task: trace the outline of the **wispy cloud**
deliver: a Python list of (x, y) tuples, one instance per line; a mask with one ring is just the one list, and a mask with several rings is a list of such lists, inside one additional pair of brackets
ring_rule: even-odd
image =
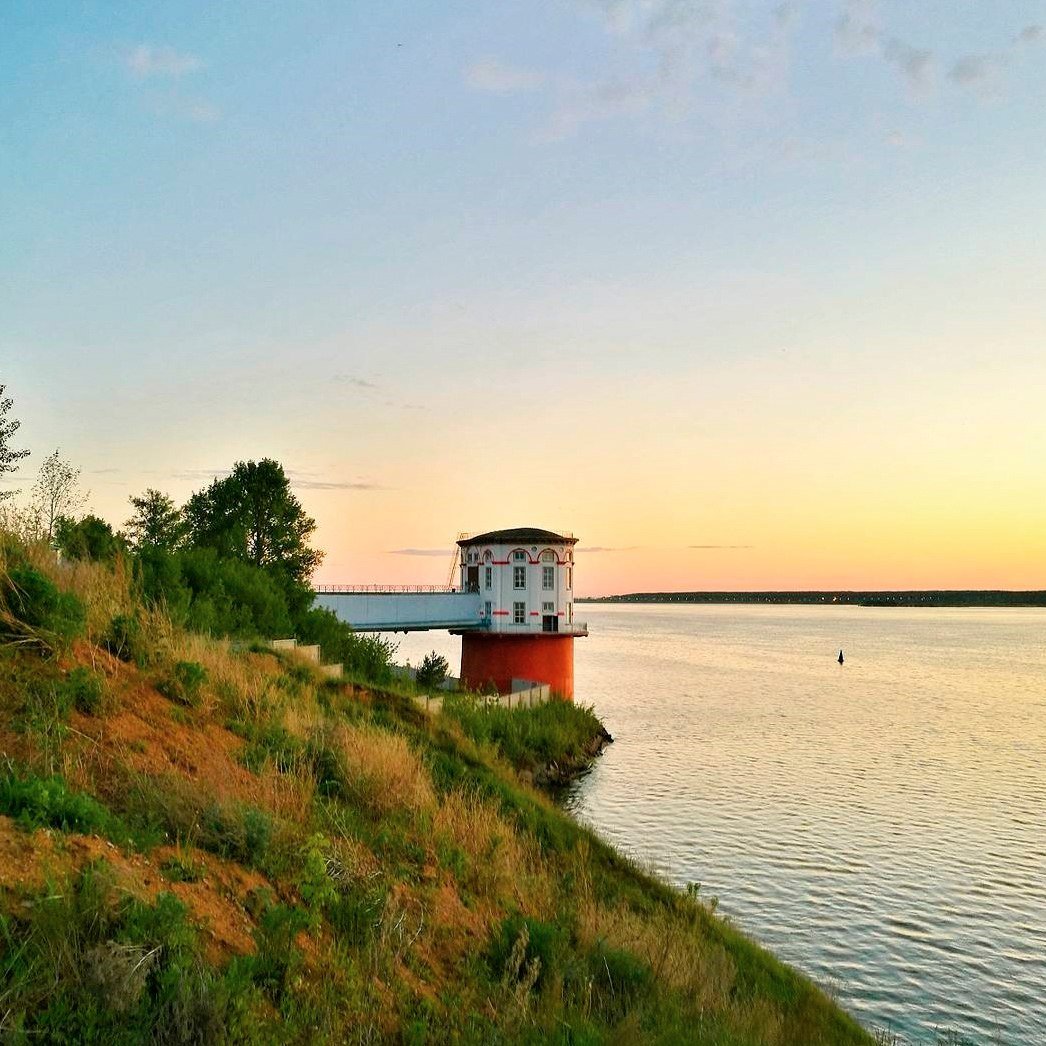
[(337, 374), (329, 379), (332, 383), (345, 384), (358, 388), (368, 390), (377, 390), (380, 386), (374, 382), (354, 375), (342, 374)]
[(717, 94), (713, 107), (719, 111), (785, 87), (790, 65), (790, 41), (800, 8), (797, 0), (781, 3), (766, 13), (758, 30), (742, 31), (736, 0), (709, 0), (687, 3), (676, 0), (597, 0), (584, 6), (595, 11), (614, 46), (612, 62), (601, 76), (582, 78), (564, 72), (518, 68), (494, 59), (485, 59), (465, 68), (465, 79), (473, 88), (501, 94), (543, 90), (550, 101), (547, 122), (534, 136), (536, 140), (550, 142), (571, 137), (585, 125), (621, 117), (651, 115), (674, 122), (688, 116), (701, 96)]
[(752, 549), (756, 546), (751, 545), (727, 544), (694, 544), (687, 547), (695, 550), (739, 550)]
[[(837, 51), (845, 55), (878, 55), (899, 71), (913, 96), (926, 97), (936, 89), (939, 73), (939, 58), (932, 49), (916, 46), (886, 33), (882, 25), (879, 0), (844, 0), (843, 10), (835, 25), (835, 42)], [(1046, 29), (1040, 25), (1028, 25), (999, 51), (961, 55), (951, 63), (947, 76), (949, 83), (986, 96), (998, 95), (1002, 93), (1004, 72), (1019, 50), (1046, 40)]]
[(589, 553), (605, 553), (622, 552), (634, 550), (639, 546), (612, 547), (596, 546), (579, 546), (575, 551)]
[(449, 547), (445, 548), (406, 548), (390, 550), (386, 550), (386, 554), (419, 557), (440, 557), (449, 558), (452, 554), (453, 550)]
[(548, 75), (540, 71), (514, 67), (501, 62), (494, 58), (486, 58), (469, 65), (465, 71), (466, 82), (471, 86), (480, 90), (496, 93), (508, 93), (538, 89), (548, 81)]
[(178, 51), (169, 46), (157, 46), (149, 44), (139, 44), (128, 51), (125, 56), (125, 65), (137, 77), (143, 79), (154, 77), (179, 78), (200, 69), (203, 63), (197, 56)]
[(936, 86), (938, 71), (937, 58), (931, 50), (914, 46), (899, 38), (885, 33), (882, 27), (878, 0), (845, 0), (842, 11), (835, 25), (834, 40), (837, 52), (849, 56), (878, 55), (900, 72), (909, 90), (914, 96), (921, 97), (930, 94)]
[[(388, 489), (380, 484), (367, 480), (340, 480), (323, 478), (322, 474), (311, 471), (304, 471), (285, 469), (285, 473), (292, 487), (300, 489), (318, 490), (378, 491)], [(172, 479), (194, 482), (207, 482), (230, 476), (232, 469), (185, 469), (172, 473)]]
[(949, 79), (959, 86), (971, 89), (985, 96), (998, 95), (1002, 89), (1002, 75), (1008, 62), (1008, 56), (1003, 54), (971, 54), (960, 58), (949, 71)]
[(291, 478), (291, 485), (300, 489), (327, 490), (377, 491), (386, 489), (380, 484), (364, 481), (328, 481), (312, 479), (299, 479)]

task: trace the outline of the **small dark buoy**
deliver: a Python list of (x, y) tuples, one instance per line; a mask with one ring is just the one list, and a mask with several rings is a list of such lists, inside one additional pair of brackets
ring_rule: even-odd
[(844, 662), (844, 658), (843, 651), (844, 650), (840, 649), (838, 657), (838, 662), (841, 666)]

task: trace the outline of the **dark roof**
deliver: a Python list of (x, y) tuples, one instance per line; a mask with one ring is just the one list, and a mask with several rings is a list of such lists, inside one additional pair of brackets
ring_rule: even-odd
[(522, 527), (491, 531), (460, 540), (456, 543), (461, 547), (481, 544), (512, 544), (529, 545), (552, 544), (575, 544), (579, 539), (558, 534), (552, 531), (536, 528)]

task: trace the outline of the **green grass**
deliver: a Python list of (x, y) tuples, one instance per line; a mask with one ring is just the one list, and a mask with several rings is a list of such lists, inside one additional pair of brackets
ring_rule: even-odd
[(604, 727), (591, 708), (565, 701), (551, 701), (533, 708), (507, 708), (493, 704), (471, 695), (451, 695), (444, 699), (443, 714), (458, 724), (466, 735), (478, 743), (491, 745), (508, 761), (518, 768), (529, 769), (551, 763), (578, 763), (589, 757), (593, 740), (603, 735)]

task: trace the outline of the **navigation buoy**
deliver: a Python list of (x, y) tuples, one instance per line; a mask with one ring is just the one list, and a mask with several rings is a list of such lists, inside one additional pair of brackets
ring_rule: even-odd
[(840, 649), (838, 657), (838, 662), (841, 666), (844, 662), (844, 658), (843, 651), (844, 650)]

